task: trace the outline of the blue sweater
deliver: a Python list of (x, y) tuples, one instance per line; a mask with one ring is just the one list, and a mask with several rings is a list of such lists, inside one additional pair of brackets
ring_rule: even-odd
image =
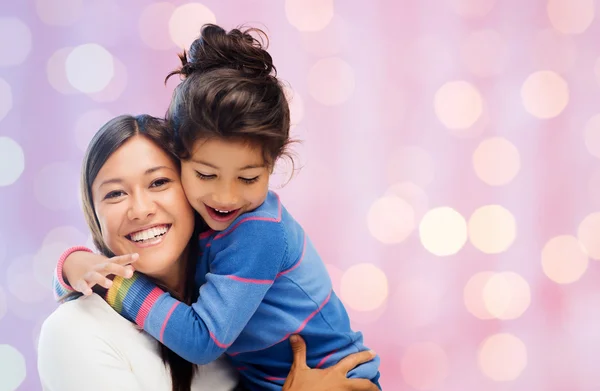
[[(250, 390), (280, 390), (291, 367), (292, 355), (288, 339), (291, 334), (300, 334), (307, 343), (307, 362), (310, 367), (330, 367), (348, 354), (366, 350), (361, 333), (352, 331), (346, 309), (334, 292), (326, 268), (304, 231), (283, 206), (275, 193), (269, 192), (266, 201), (254, 211), (241, 215), (224, 231), (208, 231), (199, 236), (201, 255), (196, 274), (196, 283), (200, 288), (198, 301), (189, 306), (176, 300), (139, 273), (127, 280), (116, 277), (106, 299), (120, 314), (137, 324), (186, 360), (199, 364), (209, 363), (226, 352)], [(377, 384), (379, 360), (377, 356), (373, 361), (363, 364), (348, 373), (348, 377), (372, 379)]]

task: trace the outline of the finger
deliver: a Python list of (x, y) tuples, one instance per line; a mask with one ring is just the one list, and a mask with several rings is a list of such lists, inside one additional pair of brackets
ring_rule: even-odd
[(99, 285), (105, 288), (105, 289), (109, 289), (112, 285), (113, 282), (100, 273), (96, 272), (88, 272), (84, 277), (85, 280), (90, 288), (94, 286), (95, 285)]
[(379, 389), (374, 383), (369, 380), (365, 379), (348, 379), (348, 381), (349, 389), (353, 391), (379, 391)]
[(371, 350), (366, 350), (346, 356), (335, 365), (332, 367), (335, 369), (341, 371), (346, 374), (351, 370), (357, 366), (363, 363), (367, 362), (371, 360), (375, 357), (375, 352)]
[(78, 280), (73, 286), (74, 289), (79, 292), (86, 296), (92, 295), (92, 291), (88, 285), (84, 280)]
[(125, 266), (118, 264), (109, 262), (107, 263), (103, 263), (96, 266), (94, 268), (95, 271), (105, 276), (110, 275), (116, 275), (120, 276), (124, 278), (128, 278), (132, 277), (133, 273), (133, 267), (129, 265)]
[(293, 335), (289, 338), (293, 354), (293, 364), (298, 368), (307, 368), (306, 359), (306, 345), (304, 340), (300, 336), (296, 335)]
[(126, 265), (133, 263), (139, 259), (139, 254), (137, 253), (131, 253), (133, 254), (129, 254), (117, 256), (110, 258), (110, 262), (125, 266)]

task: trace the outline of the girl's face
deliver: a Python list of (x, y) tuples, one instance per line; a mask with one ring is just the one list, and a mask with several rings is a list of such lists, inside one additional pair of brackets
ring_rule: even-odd
[(181, 265), (179, 261), (190, 239), (194, 229), (194, 213), (186, 198), (181, 185), (178, 168), (167, 154), (150, 140), (142, 136), (134, 136), (111, 155), (99, 172), (92, 185), (92, 196), (95, 212), (100, 225), (103, 239), (109, 249), (116, 255), (139, 253), (139, 258), (134, 267), (141, 272), (161, 280), (166, 283), (178, 278)]
[(182, 162), (181, 176), (183, 186), (189, 202), (213, 230), (221, 231), (227, 228), (237, 216), (243, 213), (252, 211), (261, 205), (267, 197), (270, 169), (264, 161), (261, 149), (239, 141), (234, 141), (212, 138), (205, 140), (200, 140), (195, 143), (191, 158)]

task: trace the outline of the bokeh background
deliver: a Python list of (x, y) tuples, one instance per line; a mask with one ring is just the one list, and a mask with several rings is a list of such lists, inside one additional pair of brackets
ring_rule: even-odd
[[(279, 76), (287, 83), (296, 137), (297, 171), (292, 181), (279, 190), (286, 205), (307, 230), (327, 264), (336, 289), (351, 314), (354, 327), (363, 331), (367, 344), (382, 356), (382, 385), (385, 390), (503, 391), (508, 390), (576, 391), (600, 389), (597, 357), (600, 351), (600, 239), (600, 25), (597, 0), (411, 0), (401, 1), (265, 0), (206, 0), (201, 2), (130, 0), (4, 0), (0, 6), (0, 390), (37, 390), (36, 345), (41, 323), (55, 307), (51, 291), (51, 274), (59, 253), (72, 244), (92, 244), (79, 206), (78, 179), (82, 155), (91, 136), (109, 118), (123, 113), (164, 115), (176, 79), (164, 86), (163, 78), (178, 65), (176, 54), (194, 38), (204, 22), (217, 22), (228, 29), (246, 23), (266, 30)], [(272, 180), (275, 189), (286, 179), (290, 167), (280, 167)]]

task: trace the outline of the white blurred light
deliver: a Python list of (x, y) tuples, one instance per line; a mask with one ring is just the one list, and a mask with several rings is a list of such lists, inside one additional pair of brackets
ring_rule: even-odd
[(577, 235), (578, 239), (585, 249), (590, 258), (597, 260), (600, 260), (600, 242), (599, 238), (600, 234), (600, 212), (596, 212), (586, 216), (579, 225)]
[(77, 120), (75, 126), (75, 140), (77, 145), (81, 151), (86, 151), (89, 143), (93, 137), (104, 124), (114, 117), (107, 109), (93, 109), (82, 114)]
[(26, 363), (24, 355), (13, 346), (6, 344), (0, 344), (0, 379), (2, 379), (0, 385), (0, 390), (7, 391), (17, 390), (26, 378)]
[(406, 201), (413, 209), (415, 217), (415, 221), (420, 221), (429, 208), (428, 205), (428, 197), (426, 192), (422, 188), (410, 181), (405, 181), (394, 184), (387, 189), (384, 195), (387, 196), (394, 196), (399, 197)]
[(334, 15), (332, 19), (324, 29), (316, 31), (305, 31), (301, 34), (301, 38), (303, 49), (308, 53), (320, 57), (325, 57), (337, 55), (349, 47), (350, 36), (348, 23), (338, 15)]
[(23, 151), (19, 144), (10, 138), (6, 137), (0, 137), (0, 187), (10, 185), (17, 181), (23, 172), (25, 165), (25, 160)]
[(407, 347), (402, 358), (401, 365), (401, 371), (404, 381), (411, 387), (418, 390), (431, 390), (439, 388), (449, 374), (449, 360), (445, 351), (437, 344), (430, 342), (425, 342), (421, 343), (415, 343)]
[(531, 294), (529, 285), (525, 279), (519, 275), (513, 272), (503, 272), (501, 273), (496, 273), (488, 279), (483, 289), (483, 301), (488, 312), (496, 318), (506, 320), (517, 319), (526, 311), (530, 304), (531, 300)]
[(467, 225), (463, 216), (451, 207), (438, 207), (427, 212), (421, 221), (419, 227), (419, 234), (422, 245), (431, 253), (438, 256), (447, 256), (455, 254), (462, 249), (467, 240)]
[(334, 4), (333, 0), (285, 0), (285, 10), (286, 16), (290, 24), (300, 31), (311, 32), (322, 30), (330, 23), (334, 15)]
[(348, 63), (341, 59), (336, 57), (331, 57), (320, 60), (311, 67), (308, 78), (308, 86), (310, 94), (315, 100), (324, 105), (331, 106), (342, 104), (348, 100), (353, 94), (355, 87), (355, 78), (353, 69)]
[(77, 195), (79, 191), (79, 168), (71, 165), (65, 162), (52, 163), (42, 168), (36, 175), (34, 181), (34, 193), (39, 203), (51, 210), (68, 210), (78, 206)]
[(584, 32), (589, 28), (593, 21), (595, 16), (595, 11), (594, 0), (548, 0), (547, 5), (547, 14), (551, 24), (556, 30), (563, 34), (580, 34)]
[(123, 63), (117, 58), (113, 57), (114, 65), (114, 76), (105, 88), (98, 92), (89, 94), (89, 97), (96, 102), (113, 102), (120, 98), (126, 88), (128, 80), (128, 76), (127, 69)]
[(569, 235), (562, 235), (551, 238), (545, 245), (542, 251), (541, 258), (543, 270), (546, 276), (555, 282), (561, 284), (567, 284), (572, 283), (580, 279), (587, 269), (589, 261), (588, 256), (584, 247), (578, 239)]
[(74, 88), (84, 93), (95, 93), (103, 90), (110, 82), (114, 75), (114, 61), (112, 55), (101, 45), (91, 43), (75, 47), (67, 56), (65, 63), (66, 75), (69, 82)]
[(18, 18), (12, 17), (0, 17), (0, 53), (3, 53), (0, 57), (0, 67), (5, 67), (18, 65), (23, 63), (31, 51), (32, 43), (32, 35), (28, 26)]
[(469, 220), (468, 225), (469, 238), (474, 247), (487, 254), (497, 254), (505, 251), (511, 246), (515, 239), (516, 235), (516, 220), (510, 211), (499, 205), (487, 205), (481, 207), (474, 211)]
[(488, 310), (484, 301), (484, 297), (483, 292), (488, 282), (496, 273), (489, 271), (487, 271), (477, 273), (471, 277), (465, 285), (463, 292), (463, 298), (466, 309), (474, 316), (479, 319), (484, 320), (493, 319), (494, 317)]
[(156, 50), (166, 50), (171, 49), (174, 45), (169, 32), (169, 21), (176, 7), (172, 3), (164, 2), (159, 2), (148, 5), (142, 12), (138, 23), (138, 27), (142, 41), (149, 47)]
[(284, 87), (284, 92), (289, 104), (290, 112), (290, 120), (291, 126), (295, 126), (299, 124), (304, 116), (304, 103), (302, 98), (299, 93), (290, 88), (291, 87)]
[(73, 94), (81, 92), (72, 86), (67, 78), (66, 66), (65, 64), (67, 58), (73, 49), (72, 47), (66, 47), (58, 50), (51, 55), (47, 63), (46, 70), (49, 83), (55, 90), (63, 94)]
[(9, 112), (13, 106), (12, 90), (10, 86), (4, 79), (0, 78), (0, 122)]
[(411, 205), (403, 199), (395, 196), (385, 196), (376, 200), (369, 209), (367, 216), (367, 222), (368, 228), (372, 236), (384, 244), (388, 244), (399, 243), (403, 241), (411, 234), (415, 227), (415, 214)]
[(194, 2), (191, 2), (177, 7), (173, 12), (169, 20), (169, 32), (172, 42), (180, 48), (188, 50), (194, 40), (200, 36), (201, 27), (205, 24), (216, 24), (216, 16), (208, 7), (203, 4)]
[(450, 129), (465, 129), (471, 127), (479, 119), (482, 114), (483, 108), (483, 100), (480, 93), (474, 85), (465, 81), (452, 81), (446, 83), (439, 88), (435, 94), (434, 101), (434, 106), (436, 115), (443, 125)]
[(511, 334), (505, 333), (500, 333), (491, 336), (482, 342), (479, 348), (478, 359), (479, 366), (483, 374), (489, 378), (495, 381), (501, 382), (514, 380), (518, 378), (527, 365), (528, 358), (525, 344), (518, 338)]
[(521, 166), (521, 161), (518, 149), (509, 141), (500, 137), (494, 137), (482, 141), (474, 151), (472, 161), (475, 172), (479, 179), (491, 186), (501, 186), (510, 183), (516, 176), (520, 170)]
[(83, 6), (83, 0), (36, 0), (36, 8), (38, 15), (43, 22), (49, 25), (64, 26), (71, 25), (81, 18)]
[(352, 266), (346, 270), (342, 276), (340, 284), (340, 295), (346, 305), (357, 311), (372, 311), (378, 308), (386, 301), (388, 294), (388, 285), (387, 278), (384, 272), (375, 265), (368, 263), (363, 263)]
[(584, 128), (584, 138), (586, 147), (591, 154), (596, 157), (600, 159), (600, 114), (596, 114), (587, 121)]
[(12, 261), (6, 269), (6, 288), (13, 295), (12, 299), (26, 304), (18, 307), (29, 307), (21, 309), (25, 312), (31, 311), (34, 307), (29, 305), (41, 302), (50, 298), (47, 287), (40, 285), (37, 281), (32, 265), (33, 255), (29, 254), (25, 254)]
[(521, 89), (521, 98), (526, 111), (535, 117), (542, 119), (549, 119), (558, 116), (567, 106), (570, 97), (568, 84), (560, 75), (552, 71), (545, 70), (532, 73), (524, 82)]
[(433, 158), (430, 153), (422, 148), (415, 146), (405, 146), (398, 149), (393, 155), (388, 163), (387, 172), (388, 183), (395, 183), (405, 181), (409, 181), (419, 186), (425, 187), (434, 181), (435, 173), (435, 167)]

